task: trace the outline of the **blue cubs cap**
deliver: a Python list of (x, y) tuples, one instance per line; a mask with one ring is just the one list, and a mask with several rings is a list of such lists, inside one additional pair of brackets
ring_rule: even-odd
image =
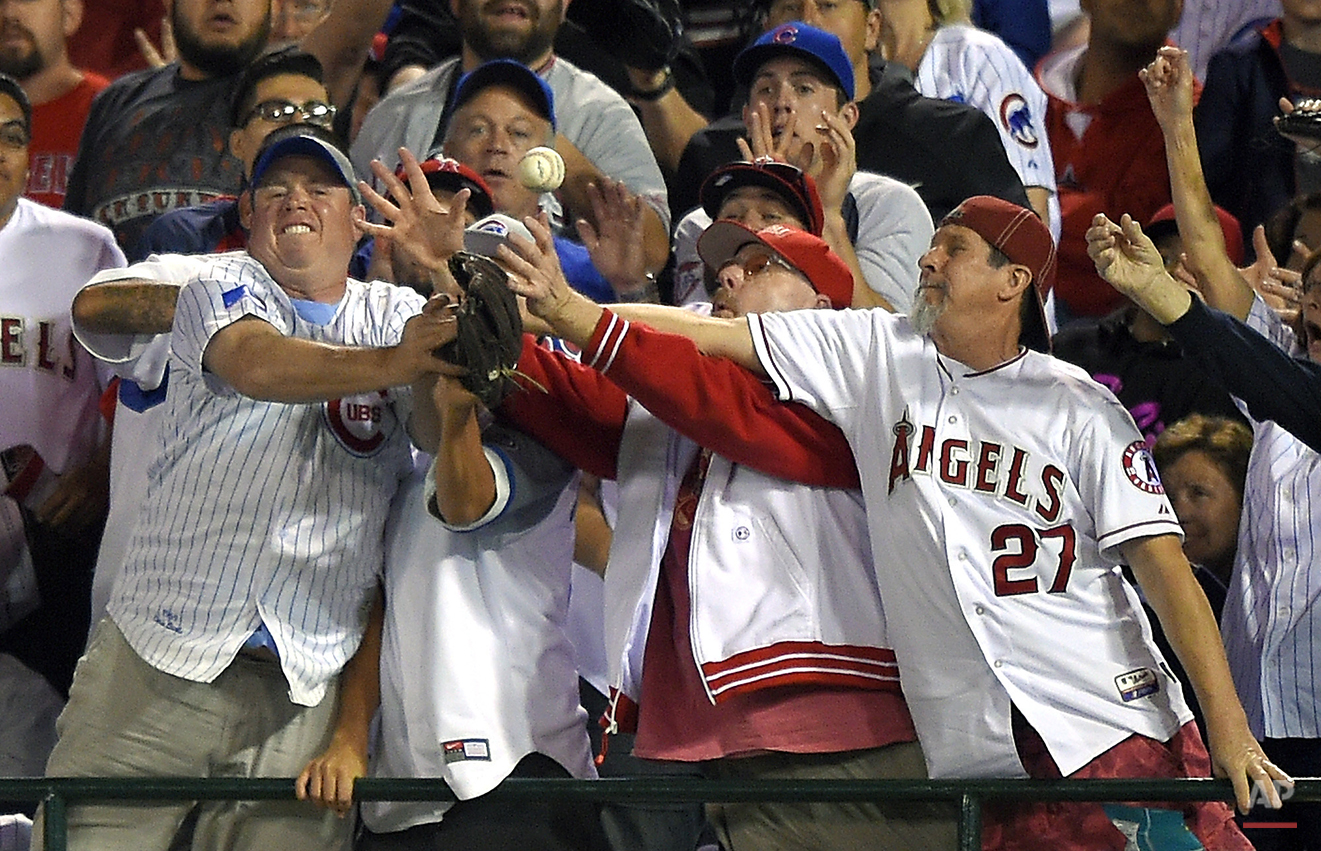
[(250, 185), (254, 187), (260, 186), (265, 173), (274, 162), (288, 156), (307, 156), (319, 159), (331, 168), (349, 189), (351, 198), (356, 205), (362, 203), (353, 167), (339, 147), (336, 139), (329, 131), (312, 124), (294, 124), (277, 130), (267, 137), (255, 160), (250, 178)]
[(826, 73), (827, 80), (834, 80), (850, 102), (855, 96), (853, 67), (837, 36), (803, 23), (795, 21), (779, 25), (763, 34), (751, 45), (738, 54), (733, 63), (733, 71), (736, 82), (743, 87), (750, 86), (759, 68), (767, 61), (781, 55), (797, 56), (810, 62)]
[(512, 59), (498, 59), (484, 63), (462, 77), (456, 87), (450, 108), (451, 114), (471, 99), (482, 90), (492, 85), (503, 85), (508, 86), (526, 96), (541, 116), (550, 122), (552, 129), (556, 128), (553, 93), (548, 84), (530, 68)]

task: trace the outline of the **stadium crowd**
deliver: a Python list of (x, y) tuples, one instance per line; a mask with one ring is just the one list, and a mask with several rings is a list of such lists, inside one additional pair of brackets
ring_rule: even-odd
[[(1321, 572), (1316, 571), (1321, 466), (1321, 1), (1299, 0), (0, 0), (0, 596), (0, 777), (294, 777), (295, 800), (75, 804), (68, 809), (68, 847), (79, 850), (255, 849), (708, 851), (956, 848), (956, 807), (894, 802), (649, 804), (490, 800), (506, 777), (808, 779), (1229, 777), (1233, 802), (990, 802), (981, 813), (986, 851), (1321, 849), (1321, 805), (1289, 801), (1294, 777), (1321, 777)], [(459, 367), (480, 277), (515, 294), (523, 322), (516, 364), (484, 376)], [(458, 801), (356, 802), (355, 778), (442, 777)], [(0, 851), (43, 847), (38, 802), (0, 800)]]

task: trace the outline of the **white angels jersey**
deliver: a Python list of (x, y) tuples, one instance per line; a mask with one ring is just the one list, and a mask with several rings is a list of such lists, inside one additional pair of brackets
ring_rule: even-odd
[(1031, 351), (993, 369), (977, 373), (939, 354), (929, 339), (914, 332), (905, 317), (870, 311), (804, 311), (748, 317), (756, 351), (780, 398), (805, 403), (842, 428), (853, 449), (859, 468), (883, 601), (905, 692), (932, 777), (1024, 776), (1010, 729), (1011, 702), (1040, 733), (1061, 771), (1068, 775), (1134, 732), (1167, 741), (1192, 716), (1155, 644), (1136, 594), (1117, 569), (1118, 544), (1150, 535), (1182, 535), (1140, 434), (1119, 401), (1079, 369)]
[(107, 228), (20, 197), (11, 216), (0, 228), (0, 345), (0, 451), (16, 445), (32, 445), (50, 470), (60, 475), (87, 462), (103, 433), (98, 409), (101, 387), (94, 360), (71, 335), (70, 305), (83, 284), (100, 270), (124, 266), (124, 258)]
[(405, 322), (420, 311), (425, 300), (410, 290), (379, 282), (366, 284), (350, 279), (332, 318), (322, 326), (301, 318), (287, 295), (255, 259), (239, 253), (220, 256), (180, 293), (171, 340), (170, 380), (161, 414), (159, 453), (148, 470), (148, 493), (110, 600), (109, 612), (139, 656), (165, 673), (207, 683), (223, 672), (247, 637), (263, 623), (276, 641), (293, 702), (315, 706), (323, 697), (327, 683), (357, 648), (382, 565), (382, 534), (390, 500), (412, 464), (405, 426), (409, 403), (408, 388), (384, 389), (354, 398), (311, 404), (285, 404), (248, 399), (202, 368), (202, 356), (213, 334), (247, 315), (266, 321), (283, 335), (342, 345), (384, 348), (399, 342)]

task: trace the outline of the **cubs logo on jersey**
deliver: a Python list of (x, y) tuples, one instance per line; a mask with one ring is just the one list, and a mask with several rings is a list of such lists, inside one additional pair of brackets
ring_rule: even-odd
[(388, 435), (396, 427), (393, 409), (388, 403), (388, 391), (375, 391), (370, 393), (328, 401), (323, 405), (323, 416), (331, 432), (339, 443), (351, 454), (358, 457), (369, 457), (380, 451)]
[(1027, 148), (1035, 149), (1040, 143), (1033, 125), (1033, 118), (1025, 98), (1017, 92), (1007, 95), (1002, 101), (999, 109), (1000, 121), (1015, 141)]

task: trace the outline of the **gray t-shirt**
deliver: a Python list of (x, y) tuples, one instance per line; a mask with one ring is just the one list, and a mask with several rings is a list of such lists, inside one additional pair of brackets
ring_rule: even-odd
[[(625, 184), (659, 214), (668, 231), (670, 221), (665, 183), (638, 119), (624, 99), (595, 76), (556, 56), (539, 72), (552, 89), (555, 100), (558, 131), (574, 144), (602, 173)], [(437, 148), (443, 133), (439, 131), (459, 60), (456, 56), (384, 98), (370, 111), (351, 149), (351, 160), (360, 177), (374, 183), (369, 164), (378, 157), (391, 169), (398, 163), (398, 147), (405, 147), (421, 157)]]

